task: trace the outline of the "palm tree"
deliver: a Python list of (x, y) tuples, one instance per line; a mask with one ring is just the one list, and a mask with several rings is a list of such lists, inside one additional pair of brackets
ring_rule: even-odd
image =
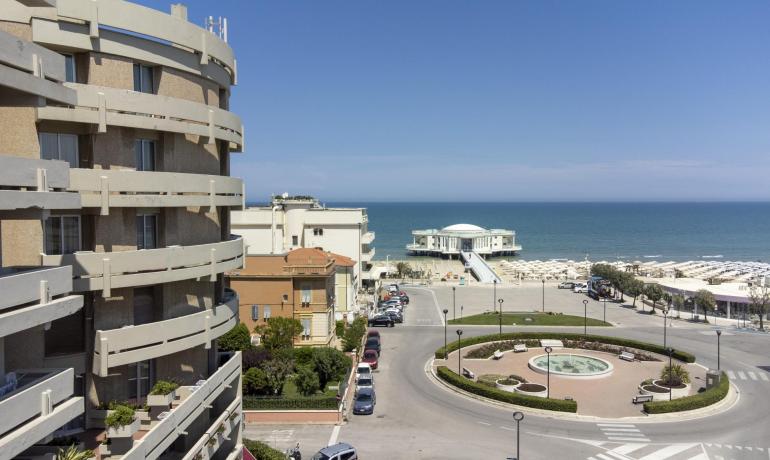
[(56, 460), (85, 460), (90, 459), (95, 457), (93, 451), (89, 450), (85, 450), (81, 451), (77, 449), (74, 445), (71, 445), (65, 449), (60, 447), (56, 456)]

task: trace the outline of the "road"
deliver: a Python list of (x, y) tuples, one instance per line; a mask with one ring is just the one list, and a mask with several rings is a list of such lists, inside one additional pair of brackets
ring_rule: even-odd
[[(350, 422), (337, 429), (327, 426), (247, 427), (244, 435), (269, 440), (273, 431), (283, 430), (284, 441), (272, 443), (282, 448), (300, 440), (304, 455), (310, 455), (330, 441), (346, 441), (356, 446), (362, 458), (413, 459), (502, 459), (515, 456), (515, 427), (511, 411), (466, 398), (437, 385), (427, 375), (425, 367), (434, 350), (444, 344), (443, 305), (447, 305), (451, 315), (451, 290), (414, 287), (407, 289), (411, 299), (404, 324), (392, 329), (382, 329), (383, 353), (375, 379), (378, 402), (374, 416), (350, 416)], [(733, 376), (741, 398), (730, 410), (716, 416), (683, 422), (644, 422), (625, 423), (565, 420), (526, 413), (520, 427), (521, 459), (577, 459), (596, 460), (621, 459), (670, 460), (770, 459), (770, 424), (766, 420), (770, 412), (770, 359), (767, 355), (770, 335), (726, 330), (721, 338), (721, 366)], [(653, 342), (662, 341), (662, 318), (640, 314), (623, 307), (608, 304), (607, 319), (622, 327), (600, 328), (600, 333)], [(694, 353), (701, 364), (716, 369), (716, 336), (711, 327), (676, 321), (668, 330), (669, 344)], [(491, 327), (463, 327), (465, 337), (491, 333)], [(588, 316), (602, 318), (603, 308), (593, 301)], [(568, 304), (579, 303), (582, 311), (582, 297), (577, 294), (556, 292), (550, 295), (574, 296)], [(547, 330), (543, 328), (504, 326), (504, 331)], [(456, 339), (453, 326), (448, 328), (449, 340)], [(558, 328), (579, 331), (583, 328)]]

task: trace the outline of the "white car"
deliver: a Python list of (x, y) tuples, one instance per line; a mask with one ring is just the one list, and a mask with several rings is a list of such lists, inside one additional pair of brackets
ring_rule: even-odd
[(575, 293), (585, 293), (587, 290), (587, 284), (583, 283), (579, 283), (574, 286), (573, 291)]
[(356, 373), (355, 376), (356, 382), (363, 375), (370, 376), (372, 375), (372, 371), (371, 366), (367, 363), (359, 363), (356, 369)]
[(373, 374), (362, 374), (356, 381), (356, 387), (355, 394), (357, 394), (361, 389), (365, 389), (374, 390), (374, 381)]

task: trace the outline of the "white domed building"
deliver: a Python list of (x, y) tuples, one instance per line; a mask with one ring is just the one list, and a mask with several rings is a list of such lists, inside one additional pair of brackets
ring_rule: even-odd
[(513, 255), (522, 248), (515, 244), (515, 234), (514, 230), (496, 229), (487, 229), (471, 224), (460, 223), (448, 226), (441, 229), (416, 230), (412, 231), (413, 243), (406, 246), (407, 251), (412, 255), (431, 256), (446, 258), (458, 258), (461, 252), (474, 252), (484, 257)]

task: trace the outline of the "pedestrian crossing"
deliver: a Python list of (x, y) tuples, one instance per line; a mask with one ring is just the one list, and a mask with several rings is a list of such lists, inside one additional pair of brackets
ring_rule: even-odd
[(587, 457), (587, 460), (708, 460), (709, 458), (700, 443), (664, 444), (638, 443), (631, 443), (621, 444), (613, 442), (601, 443), (597, 447), (604, 448), (603, 452)]
[(767, 372), (763, 371), (741, 371), (725, 370), (726, 373), (730, 380), (758, 381), (759, 382), (770, 383), (770, 377)]
[(597, 428), (606, 436), (609, 441), (620, 441), (643, 442), (651, 442), (634, 424), (612, 423), (597, 423)]

